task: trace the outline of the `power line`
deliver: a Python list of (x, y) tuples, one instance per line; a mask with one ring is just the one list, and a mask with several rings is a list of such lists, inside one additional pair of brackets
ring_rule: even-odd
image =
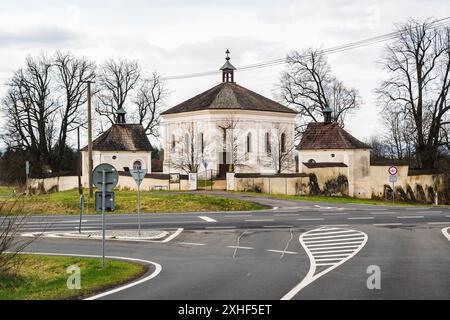
[[(322, 54), (330, 54), (342, 52), (358, 48), (383, 42), (395, 39), (399, 35), (403, 32), (409, 30), (410, 28), (405, 29), (377, 36), (360, 40), (353, 42), (329, 48), (322, 50)], [(237, 68), (238, 71), (246, 71), (266, 67), (285, 64), (286, 62), (286, 58), (281, 58), (243, 66)], [(216, 70), (212, 71), (207, 71), (203, 72), (180, 75), (170, 76), (163, 77), (164, 80), (175, 80), (191, 78), (200, 77), (219, 74), (221, 70)], [(441, 27), (446, 26), (449, 22), (450, 17), (446, 17), (429, 23), (435, 27)]]

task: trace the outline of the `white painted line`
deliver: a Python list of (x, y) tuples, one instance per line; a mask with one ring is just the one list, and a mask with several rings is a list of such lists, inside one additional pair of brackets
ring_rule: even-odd
[[(303, 240), (304, 236), (308, 234), (308, 232), (302, 234), (299, 238), (300, 243), (305, 250), (309, 258), (310, 262), (310, 268), (307, 274), (304, 279), (280, 299), (285, 300), (289, 300), (293, 298), (298, 292), (311, 283), (323, 275), (331, 271), (347, 261), (353, 257), (364, 247), (367, 242), (368, 237), (367, 234), (360, 231), (354, 230), (354, 233), (359, 232), (363, 237), (362, 241), (350, 252), (348, 256), (336, 263), (316, 263), (315, 259), (314, 254), (309, 247), (310, 245), (306, 244)], [(329, 266), (329, 268), (326, 268), (320, 272), (316, 273), (317, 269), (317, 266)], [(321, 229), (315, 229), (317, 231)]]
[(450, 231), (449, 233), (450, 227), (446, 227), (448, 228), (443, 228), (441, 231), (445, 237), (446, 237), (449, 242), (450, 240)]
[(445, 216), (448, 217), (450, 217), (450, 215)]
[(346, 219), (351, 220), (370, 220), (375, 218), (373, 217), (349, 217)]
[(285, 225), (274, 225), (270, 226), (262, 226), (265, 228), (293, 228), (293, 226)]
[(245, 220), (245, 222), (270, 222), (275, 220), (273, 219), (248, 219), (250, 220)]
[(450, 224), (450, 221), (446, 221), (448, 222), (428, 222), (428, 224)]
[(274, 250), (270, 249), (266, 251), (272, 252), (286, 254), (298, 254), (298, 252), (288, 251), (278, 250)]
[(375, 226), (398, 226), (403, 224), (401, 223), (381, 223), (377, 224), (372, 224)]
[(159, 242), (166, 243), (170, 241), (179, 235), (184, 229), (182, 228), (177, 229), (172, 235), (171, 235), (165, 239), (161, 241), (152, 241), (155, 242)]
[(253, 247), (237, 246), (227, 246), (228, 248), (239, 249), (253, 250), (254, 249)]
[(347, 239), (350, 240), (354, 240), (356, 241), (338, 242), (330, 242), (315, 244), (311, 244), (307, 242), (305, 242), (308, 246), (309, 247), (313, 248), (320, 247), (324, 247), (329, 246), (327, 247), (334, 246), (338, 246), (352, 244), (356, 244), (360, 243), (363, 238), (357, 238), (353, 239)]
[(309, 249), (312, 251), (318, 250), (331, 249), (347, 248), (351, 248), (357, 246), (358, 246), (361, 241), (355, 241), (357, 242), (338, 243), (330, 244), (310, 245), (308, 246), (313, 248)]
[(298, 216), (301, 214), (297, 214), (293, 213), (294, 214), (276, 214), (273, 216), (283, 217)]
[(321, 225), (324, 227), (337, 227), (350, 226), (347, 224), (331, 224), (327, 225)]
[[(127, 261), (138, 262), (152, 265), (156, 268), (149, 276), (125, 285), (119, 287), (90, 297), (83, 300), (95, 300), (130, 288), (148, 281), (156, 277), (162, 270), (162, 266), (159, 264), (151, 261), (140, 259), (124, 257), (116, 256), (105, 256), (109, 259), (114, 259)], [(40, 252), (39, 253), (33, 252), (22, 252), (22, 254), (48, 255), (53, 256), (63, 256), (76, 257), (97, 258), (101, 258), (101, 256), (97, 255), (73, 254), (50, 253), (46, 253)]]
[(203, 246), (206, 244), (200, 243), (184, 242), (180, 242), (180, 244), (189, 245), (199, 246)]
[(235, 218), (246, 217), (250, 217), (253, 215), (225, 215), (222, 217), (227, 218)]
[(316, 254), (330, 253), (345, 252), (349, 252), (345, 255), (350, 255), (354, 250), (357, 246), (352, 246), (348, 249), (344, 249), (328, 250), (326, 249), (328, 248), (321, 248), (321, 250), (325, 250), (327, 251), (317, 251), (313, 252), (314, 256)]
[(217, 222), (217, 220), (211, 218), (206, 216), (198, 216), (198, 218), (202, 219), (208, 222)]
[[(308, 240), (310, 236), (325, 235), (336, 234), (340, 234), (354, 232), (351, 230), (345, 230), (343, 231), (333, 231), (327, 232), (315, 233), (311, 233), (311, 235), (305, 236), (305, 238), (308, 237)], [(336, 228), (332, 229), (335, 230), (336, 230)], [(321, 230), (323, 230), (322, 228)]]
[(424, 218), (424, 216), (397, 216), (398, 219), (409, 219), (420, 218)]
[(342, 259), (346, 259), (341, 257), (339, 258), (318, 258), (316, 255), (315, 257), (317, 262), (330, 261), (341, 261)]
[(337, 213), (325, 213), (322, 215), (327, 216), (336, 216), (343, 215), (347, 215), (350, 213), (344, 212), (339, 212)]
[(220, 226), (216, 227), (205, 227), (205, 229), (234, 229), (237, 227), (233, 226)]
[(322, 233), (322, 236), (317, 236), (317, 234), (313, 234), (315, 235), (311, 237), (308, 236), (307, 238), (305, 235), (304, 239), (307, 241), (318, 239), (326, 239), (339, 238), (343, 238), (348, 237), (353, 235), (355, 236), (359, 236), (359, 234), (350, 233), (350, 234), (331, 235), (329, 236), (328, 234), (324, 235)]
[(417, 213), (427, 214), (436, 213), (444, 213), (441, 211), (436, 211), (432, 210), (434, 211), (417, 211)]
[(304, 242), (310, 246), (316, 246), (316, 244), (328, 244), (332, 245), (338, 243), (343, 243), (347, 241), (354, 241), (361, 240), (365, 237), (361, 237), (361, 235), (353, 235), (355, 236), (351, 238), (347, 238), (324, 240), (312, 240), (314, 241), (304, 240)]
[(295, 220), (302, 221), (315, 221), (324, 220), (324, 218), (300, 218)]
[(335, 257), (345, 257), (349, 255), (350, 254), (332, 254), (328, 255), (314, 255), (315, 258), (320, 258)]

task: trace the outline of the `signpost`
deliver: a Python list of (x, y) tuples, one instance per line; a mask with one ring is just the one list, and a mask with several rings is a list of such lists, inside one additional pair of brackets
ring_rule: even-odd
[[(102, 267), (105, 268), (105, 221), (106, 199), (106, 194), (108, 190), (110, 193), (110, 198), (112, 203), (108, 204), (108, 208), (113, 211), (114, 207), (114, 194), (115, 193), (111, 192), (118, 182), (118, 175), (117, 171), (113, 166), (109, 164), (104, 163), (99, 165), (93, 170), (92, 175), (93, 185), (99, 189), (101, 189), (101, 201), (102, 223)], [(96, 209), (98, 210), (100, 207), (97, 202), (98, 197), (96, 195), (95, 199), (96, 203)]]
[(392, 166), (388, 168), (388, 172), (390, 175), (389, 180), (392, 184), (392, 199), (394, 205), (395, 199), (395, 184), (397, 181), (397, 176), (398, 170), (396, 166)]
[(80, 212), (79, 229), (79, 233), (81, 234), (82, 217), (84, 212), (85, 201), (84, 196), (82, 193), (80, 196)]
[(208, 162), (205, 158), (204, 160), (203, 158), (202, 163), (205, 169), (205, 180), (204, 184), (205, 190), (206, 192), (207, 186), (207, 172)]
[(147, 173), (147, 169), (137, 169), (135, 170), (131, 170), (130, 172), (134, 179), (137, 185), (138, 193), (138, 235), (141, 236), (141, 229), (140, 210), (141, 203), (140, 198), (140, 186)]

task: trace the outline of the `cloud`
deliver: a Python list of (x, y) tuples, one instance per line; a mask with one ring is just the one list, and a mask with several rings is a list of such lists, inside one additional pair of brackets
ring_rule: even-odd
[(58, 46), (67, 45), (75, 42), (80, 39), (80, 35), (78, 33), (55, 26), (47, 25), (49, 26), (42, 26), (35, 28), (18, 31), (12, 31), (0, 30), (0, 46), (5, 47), (16, 46), (23, 47), (39, 45), (42, 46)]

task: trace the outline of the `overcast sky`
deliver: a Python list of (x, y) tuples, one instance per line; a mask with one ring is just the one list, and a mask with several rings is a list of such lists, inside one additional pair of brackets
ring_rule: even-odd
[[(448, 0), (403, 0), (399, 1), (379, 0), (292, 1), (236, 0), (205, 1), (143, 0), (75, 0), (71, 1), (49, 0), (0, 0), (0, 95), (5, 93), (4, 83), (23, 62), (27, 54), (38, 54), (42, 51), (51, 53), (56, 49), (67, 50), (89, 57), (99, 63), (110, 57), (123, 57), (139, 60), (144, 70), (149, 72), (155, 70), (167, 76), (214, 70), (218, 69), (224, 62), (224, 51), (230, 48), (232, 61), (236, 67), (284, 57), (290, 50), (299, 50), (312, 46), (331, 47), (391, 32), (395, 23), (402, 22), (409, 17), (420, 18), (432, 17), (442, 18), (450, 14)], [(352, 134), (361, 139), (377, 134), (380, 128), (377, 118), (376, 98), (373, 92), (383, 78), (383, 74), (378, 63), (383, 54), (383, 43), (331, 55), (328, 57), (333, 73), (347, 85), (358, 89), (363, 99), (363, 107), (349, 119), (347, 127)], [(249, 71), (236, 72), (235, 82), (273, 99), (282, 66), (275, 66)], [(166, 106), (173, 106), (221, 82), (219, 74), (205, 77), (171, 81), (167, 84), (171, 93)]]

